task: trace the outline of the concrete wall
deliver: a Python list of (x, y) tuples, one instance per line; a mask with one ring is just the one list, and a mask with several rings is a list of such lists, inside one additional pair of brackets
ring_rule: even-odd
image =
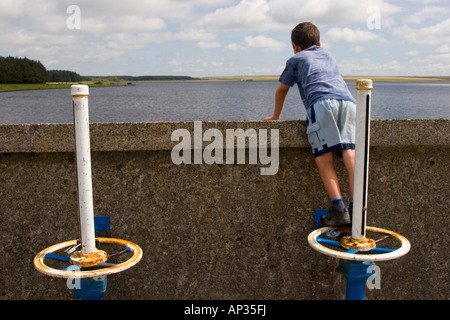
[[(277, 175), (260, 175), (261, 164), (208, 164), (174, 165), (171, 158), (171, 151), (176, 142), (170, 141), (173, 130), (184, 128), (193, 131), (193, 122), (91, 124), (91, 138), (95, 215), (110, 216), (112, 236), (136, 242), (144, 251), (143, 259), (138, 265), (122, 273), (108, 276), (107, 299), (345, 299), (345, 279), (335, 271), (339, 261), (314, 251), (307, 243), (307, 236), (313, 229), (314, 209), (328, 209), (329, 204), (306, 139), (304, 121), (246, 122), (202, 122), (204, 132), (207, 128), (230, 129), (279, 129), (280, 137), (279, 169)], [(368, 299), (448, 299), (448, 267), (449, 147), (449, 120), (372, 120), (368, 225), (395, 231), (407, 237), (413, 245), (410, 253), (400, 259), (377, 263), (381, 271), (381, 289), (366, 290)], [(33, 256), (48, 246), (79, 237), (78, 210), (73, 130), (72, 124), (42, 124), (38, 125), (0, 125), (0, 270), (0, 299), (73, 299), (72, 292), (67, 288), (65, 279), (52, 278), (38, 273), (33, 266)], [(342, 189), (347, 199), (348, 192), (343, 164), (336, 158), (338, 173), (343, 182)]]

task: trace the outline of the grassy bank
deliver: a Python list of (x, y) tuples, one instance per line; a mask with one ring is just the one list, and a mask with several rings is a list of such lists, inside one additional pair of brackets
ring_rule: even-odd
[(280, 76), (224, 76), (220, 77), (205, 77), (199, 78), (199, 80), (206, 81), (278, 81), (279, 77)]
[(347, 81), (355, 81), (358, 79), (370, 79), (374, 81), (375, 82), (450, 82), (450, 77), (404, 77), (398, 76), (394, 77), (380, 76), (343, 76), (343, 78)]
[[(398, 77), (378, 76), (342, 76), (347, 81), (354, 81), (358, 79), (371, 79), (377, 82), (450, 82), (450, 77), (404, 77), (396, 76)], [(200, 80), (207, 81), (278, 81), (279, 76), (225, 76), (223, 77), (206, 77), (200, 78)]]
[(0, 92), (13, 91), (35, 90), (54, 89), (69, 88), (73, 85), (80, 84), (88, 85), (90, 87), (104, 87), (126, 85), (122, 83), (112, 82), (90, 81), (84, 81), (82, 82), (78, 82), (74, 83), (70, 82), (64, 82), (56, 83), (52, 82), (35, 84), (0, 84)]

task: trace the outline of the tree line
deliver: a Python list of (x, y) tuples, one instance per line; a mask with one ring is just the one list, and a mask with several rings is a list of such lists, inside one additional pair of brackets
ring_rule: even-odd
[[(74, 72), (65, 70), (47, 70), (40, 61), (33, 60), (26, 58), (21, 58), (9, 56), (5, 57), (0, 56), (0, 84), (40, 83), (51, 82), (78, 82), (91, 80), (94, 77), (86, 76), (82, 76)], [(194, 80), (194, 78), (187, 76), (153, 76), (149, 75), (143, 76), (127, 76), (125, 75), (113, 77), (118, 79), (128, 81), (170, 80)]]
[(74, 72), (65, 70), (50, 70), (48, 71), (47, 72), (47, 81), (50, 82), (81, 82), (82, 80), (82, 76)]
[(82, 77), (75, 72), (63, 70), (47, 70), (40, 61), (33, 60), (26, 58), (10, 57), (12, 56), (4, 57), (0, 57), (0, 83), (8, 84), (29, 83), (60, 82), (77, 82), (82, 81)]

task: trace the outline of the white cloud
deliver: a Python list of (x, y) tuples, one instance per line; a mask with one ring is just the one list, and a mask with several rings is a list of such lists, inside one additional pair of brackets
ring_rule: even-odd
[(444, 76), (450, 74), (450, 54), (439, 56), (432, 55), (428, 57), (422, 57), (418, 58), (397, 60), (397, 59), (376, 62), (369, 59), (355, 60), (343, 60), (339, 62), (339, 67), (342, 74), (349, 75), (361, 75), (384, 76)]
[(329, 41), (337, 42), (338, 41), (344, 41), (353, 43), (357, 42), (378, 41), (384, 41), (382, 37), (378, 35), (373, 32), (367, 30), (355, 29), (347, 28), (331, 28), (324, 34), (323, 38)]
[(442, 63), (447, 66), (441, 71), (447, 70), (447, 73), (450, 73), (450, 46), (446, 44), (444, 44), (435, 49), (433, 54), (429, 56), (431, 60), (437, 61), (436, 60)]
[(234, 43), (227, 46), (226, 48), (233, 51), (237, 51), (241, 50), (243, 51), (251, 49), (260, 49), (264, 51), (273, 52), (279, 52), (283, 50), (288, 45), (284, 42), (280, 41), (264, 36), (260, 35), (255, 37), (251, 36), (245, 36), (245, 44), (240, 44)]
[(393, 29), (393, 34), (399, 36), (404, 42), (420, 45), (434, 45), (444, 43), (450, 43), (450, 34), (448, 30), (450, 30), (450, 18), (433, 25), (425, 27), (419, 28), (414, 28), (408, 25), (404, 25), (394, 30)]
[(185, 21), (191, 21), (196, 18), (195, 13), (198, 8), (205, 10), (219, 6), (229, 5), (233, 3), (233, 0), (197, 0), (193, 1), (183, 0), (148, 0), (144, 1), (140, 0), (114, 1), (106, 0), (77, 0), (77, 4), (82, 9), (82, 13), (91, 16), (105, 16), (112, 17), (117, 16), (138, 14), (149, 17), (159, 17), (166, 20), (178, 23)]
[(444, 18), (449, 16), (450, 14), (450, 8), (448, 7), (436, 6), (428, 6), (423, 8), (419, 11), (406, 17), (405, 20), (406, 23), (411, 23), (418, 24), (430, 21), (444, 19)]
[(245, 37), (246, 46), (250, 48), (256, 48), (266, 50), (264, 51), (277, 52), (281, 51), (288, 45), (284, 42), (283, 42), (264, 36), (260, 35), (255, 37), (249, 36)]
[(450, 46), (447, 44), (445, 44), (440, 46), (434, 51), (437, 53), (450, 53)]
[(226, 45), (226, 49), (233, 51), (244, 51), (248, 49), (245, 45), (234, 43), (231, 44), (227, 46)]
[(443, 2), (446, 0), (408, 0), (408, 2), (419, 3), (423, 4), (427, 4), (439, 2)]
[(216, 30), (226, 31), (247, 30), (252, 30), (263, 31), (268, 30), (291, 29), (297, 24), (303, 21), (309, 21), (319, 26), (342, 25), (347, 24), (358, 23), (362, 26), (366, 27), (366, 22), (372, 13), (366, 11), (370, 7), (379, 8), (386, 26), (392, 24), (391, 15), (402, 10), (397, 6), (381, 0), (359, 0), (361, 1), (347, 0), (334, 1), (328, 0), (241, 0), (235, 5), (219, 8), (213, 12), (206, 14), (198, 23), (201, 27)]
[(23, 0), (2, 0), (0, 3), (0, 16), (6, 17), (11, 16), (16, 16), (20, 15), (23, 11), (25, 6), (25, 1)]
[(341, 25), (357, 23), (365, 27), (367, 19), (372, 15), (366, 11), (370, 7), (379, 9), (384, 21), (389, 21), (391, 15), (401, 10), (399, 7), (383, 0), (361, 0), (357, 1), (351, 0), (341, 0), (337, 1), (325, 0), (269, 0), (271, 14), (275, 22), (285, 25), (294, 25), (303, 21), (309, 21), (319, 26)]
[(183, 62), (173, 59), (169, 61), (169, 65), (175, 66), (179, 66), (183, 64), (181, 63)]
[(221, 43), (218, 41), (199, 41), (197, 44), (198, 47), (205, 50), (218, 48), (221, 47)]
[(189, 30), (181, 31), (175, 34), (174, 34), (173, 38), (179, 41), (215, 41), (218, 39), (217, 34), (207, 31), (203, 29), (191, 29)]
[(269, 13), (269, 6), (267, 0), (242, 0), (236, 5), (217, 9), (213, 12), (207, 14), (197, 23), (201, 26), (209, 29), (216, 30), (266, 30), (274, 28)]
[(193, 41), (197, 42), (197, 47), (204, 50), (213, 49), (221, 47), (221, 44), (218, 38), (217, 34), (206, 31), (202, 29), (194, 30), (196, 29), (191, 29), (186, 31), (182, 31), (173, 35), (172, 38), (177, 41), (189, 42)]
[(364, 47), (360, 46), (354, 46), (356, 47), (352, 47), (351, 49), (353, 52), (360, 53), (364, 52), (367, 50)]
[(126, 31), (131, 32), (146, 32), (158, 30), (166, 28), (166, 24), (163, 19), (156, 17), (147, 17), (138, 15), (129, 15), (118, 18), (114, 23), (113, 26), (122, 32)]
[[(111, 50), (117, 50), (122, 51), (137, 50), (145, 48), (152, 44), (159, 43), (170, 37), (168, 34), (147, 33), (130, 33), (122, 32), (120, 33), (115, 33), (104, 36), (100, 42), (100, 44), (106, 47)], [(89, 43), (86, 44), (89, 46)]]
[(368, 60), (364, 61), (348, 60), (339, 62), (339, 67), (341, 72), (346, 75), (382, 75), (389, 76), (408, 75), (404, 71), (412, 70), (405, 68), (399, 61), (395, 60), (388, 61), (381, 63)]

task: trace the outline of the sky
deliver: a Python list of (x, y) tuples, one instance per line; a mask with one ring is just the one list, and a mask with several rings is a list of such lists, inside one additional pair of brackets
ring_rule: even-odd
[(70, 70), (85, 76), (133, 75), (183, 75), (195, 77), (228, 76), (278, 75), (282, 72), (286, 62), (293, 54), (290, 38), (291, 31), (299, 22), (313, 22), (321, 31), (321, 45), (336, 57), (341, 74), (363, 76), (450, 76), (450, 1), (444, 0), (191, 0), (0, 0), (0, 56), (24, 57), (41, 61), (48, 70)]

